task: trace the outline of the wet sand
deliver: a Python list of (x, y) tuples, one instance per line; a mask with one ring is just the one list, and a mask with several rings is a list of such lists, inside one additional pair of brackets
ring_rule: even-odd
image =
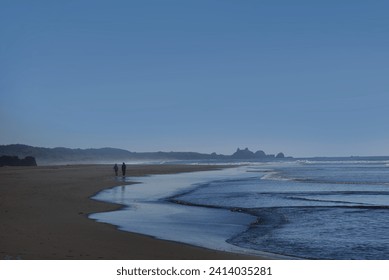
[[(159, 240), (148, 236), (120, 231), (111, 225), (99, 223), (87, 218), (90, 213), (112, 211), (122, 206), (93, 200), (89, 198), (103, 189), (119, 185), (114, 179), (112, 166), (104, 165), (71, 165), (65, 166), (30, 167), (0, 167), (0, 259), (89, 259), (93, 260), (102, 259), (136, 259), (140, 260), (161, 259), (259, 259), (255, 257), (215, 251), (174, 242)], [(162, 174), (208, 170), (219, 168), (214, 166), (158, 165), (127, 165), (127, 176), (142, 176), (150, 174)]]

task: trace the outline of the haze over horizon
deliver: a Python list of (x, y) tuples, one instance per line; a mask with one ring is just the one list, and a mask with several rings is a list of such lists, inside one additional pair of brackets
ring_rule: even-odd
[(151, 151), (190, 151), (206, 153), (231, 154), (238, 147), (264, 151), (269, 154), (281, 152), (294, 157), (314, 156), (389, 155), (389, 78), (389, 20), (387, 13), (389, 2), (385, 1), (292, 1), (157, 1), (2, 1), (0, 16), (0, 144), (23, 144), (41, 147), (93, 148), (112, 147), (138, 152)]

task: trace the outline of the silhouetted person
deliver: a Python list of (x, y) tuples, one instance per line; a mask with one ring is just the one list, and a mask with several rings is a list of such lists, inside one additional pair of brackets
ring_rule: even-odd
[(118, 176), (118, 169), (119, 169), (117, 164), (115, 164), (113, 168), (115, 172), (115, 176)]
[(126, 171), (126, 165), (123, 161), (122, 168), (122, 174), (124, 178)]

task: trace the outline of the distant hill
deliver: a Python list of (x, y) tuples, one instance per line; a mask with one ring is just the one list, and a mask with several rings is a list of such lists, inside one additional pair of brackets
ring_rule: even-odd
[(73, 163), (83, 163), (106, 162), (112, 160), (127, 160), (132, 157), (132, 153), (126, 150), (112, 148), (90, 149), (73, 149), (60, 147), (56, 148), (46, 148), (17, 144), (11, 145), (0, 145), (0, 156), (2, 155), (24, 157), (30, 156), (34, 157), (39, 165)]
[(23, 158), (28, 157), (34, 157), (39, 165), (56, 164), (87, 163), (100, 163), (130, 161), (163, 160), (217, 160), (240, 159), (266, 159), (283, 158), (284, 154), (280, 152), (277, 156), (271, 155), (267, 155), (262, 151), (252, 152), (247, 148), (242, 150), (238, 148), (234, 154), (230, 155), (223, 155), (214, 153), (210, 154), (191, 152), (148, 152), (142, 153), (132, 152), (122, 149), (111, 148), (89, 149), (73, 149), (60, 147), (56, 148), (48, 148), (36, 147), (19, 144), (13, 144), (11, 145), (0, 145), (0, 156), (15, 156)]

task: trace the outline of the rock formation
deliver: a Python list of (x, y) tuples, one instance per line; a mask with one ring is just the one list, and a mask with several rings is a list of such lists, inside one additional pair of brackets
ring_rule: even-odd
[(5, 166), (37, 166), (36, 161), (34, 157), (28, 156), (23, 159), (19, 159), (19, 157), (15, 156), (1, 156), (0, 159), (0, 167)]

